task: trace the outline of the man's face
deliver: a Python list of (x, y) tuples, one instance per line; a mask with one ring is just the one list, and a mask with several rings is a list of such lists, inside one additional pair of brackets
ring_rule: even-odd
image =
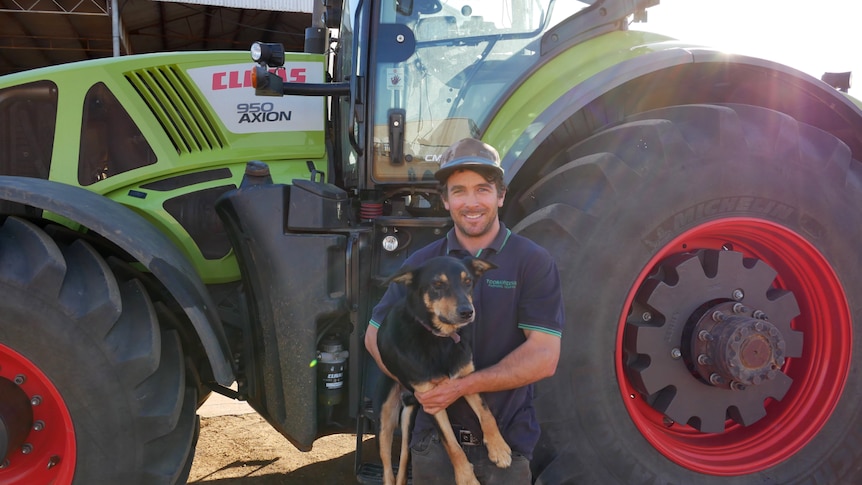
[(480, 237), (488, 233), (494, 226), (498, 217), (498, 208), (502, 207), (505, 193), (498, 193), (496, 186), (477, 173), (471, 170), (455, 171), (447, 180), (447, 196), (444, 202), (445, 209), (449, 210), (457, 230), (467, 237)]

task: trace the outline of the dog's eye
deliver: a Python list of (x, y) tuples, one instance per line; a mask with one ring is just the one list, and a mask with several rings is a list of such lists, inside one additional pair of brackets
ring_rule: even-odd
[(469, 286), (470, 286), (473, 284), (473, 280), (470, 278), (465, 278), (463, 281), (464, 285)]
[(441, 281), (435, 281), (434, 283), (433, 281), (432, 287), (437, 290), (441, 290), (445, 288), (446, 288), (446, 283), (445, 283)]

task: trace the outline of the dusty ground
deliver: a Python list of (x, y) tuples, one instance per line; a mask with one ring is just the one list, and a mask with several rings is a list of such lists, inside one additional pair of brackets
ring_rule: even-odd
[[(358, 483), (354, 475), (355, 443), (355, 434), (334, 435), (322, 438), (315, 443), (312, 451), (305, 453), (299, 451), (269, 425), (257, 414), (207, 416), (201, 418), (201, 432), (188, 484), (227, 485), (264, 485), (353, 484)], [(363, 461), (371, 461), (377, 454), (374, 439), (367, 439), (364, 444)]]
[[(201, 432), (196, 453), (188, 483), (197, 483), (213, 485), (273, 485), (352, 484), (357, 483), (354, 468), (356, 435), (350, 434), (327, 436), (315, 442), (313, 449), (306, 453), (299, 451), (257, 414), (245, 414), (236, 416), (217, 416), (201, 418)], [(377, 451), (374, 439), (366, 439), (363, 446), (363, 461), (373, 461), (377, 459)]]

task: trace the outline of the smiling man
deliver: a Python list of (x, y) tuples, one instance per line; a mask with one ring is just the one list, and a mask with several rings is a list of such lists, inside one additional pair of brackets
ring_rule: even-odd
[[(559, 357), (561, 332), (564, 316), (558, 269), (548, 252), (525, 237), (513, 233), (498, 219), (506, 191), (499, 155), (493, 147), (476, 139), (468, 138), (455, 143), (443, 155), (436, 175), (444, 203), (455, 225), (445, 237), (417, 251), (406, 260), (405, 266), (414, 266), (432, 257), (447, 254), (459, 257), (470, 255), (482, 258), (498, 266), (477, 282), (473, 295), (477, 318), (461, 335), (471, 342), (476, 372), (461, 378), (444, 380), (431, 390), (415, 394), (424, 411), (418, 413), (411, 440), (413, 484), (421, 485), (454, 483), (453, 469), (439, 437), (432, 415), (445, 408), (477, 477), (482, 484), (531, 484), (529, 461), (540, 434), (532, 402), (533, 383), (554, 374)], [(461, 396), (480, 392), (497, 421), (503, 436), (512, 449), (512, 465), (505, 469), (498, 468), (488, 457), (477, 418)], [(365, 337), (366, 348), (384, 372), (377, 347), (377, 329), (393, 303), (405, 295), (402, 287), (392, 284), (373, 312)]]

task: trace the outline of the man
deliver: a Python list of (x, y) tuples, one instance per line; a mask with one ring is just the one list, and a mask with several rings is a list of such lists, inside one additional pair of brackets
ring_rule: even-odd
[[(445, 238), (434, 242), (412, 254), (404, 265), (415, 265), (435, 256), (449, 254), (462, 257), (468, 254), (490, 261), (498, 267), (487, 272), (474, 289), (475, 321), (464, 330), (471, 333), (476, 372), (462, 378), (445, 379), (431, 390), (415, 394), (424, 412), (418, 411), (411, 441), (413, 484), (454, 484), (452, 467), (430, 415), (447, 408), (452, 424), (481, 484), (531, 484), (529, 461), (540, 433), (532, 403), (534, 382), (554, 374), (559, 357), (561, 333), (564, 317), (559, 275), (555, 264), (548, 252), (528, 239), (512, 233), (498, 218), (498, 209), (502, 207), (506, 190), (499, 155), (494, 148), (476, 139), (468, 138), (455, 143), (442, 156), (440, 169), (434, 174), (440, 183), (443, 201), (455, 224)], [(476, 416), (461, 396), (481, 392), (513, 453), (512, 465), (506, 469), (499, 468), (488, 459)], [(403, 296), (403, 288), (392, 284), (374, 311), (365, 337), (366, 347), (381, 369), (389, 374), (381, 362), (377, 344), (377, 329), (394, 301)]]

